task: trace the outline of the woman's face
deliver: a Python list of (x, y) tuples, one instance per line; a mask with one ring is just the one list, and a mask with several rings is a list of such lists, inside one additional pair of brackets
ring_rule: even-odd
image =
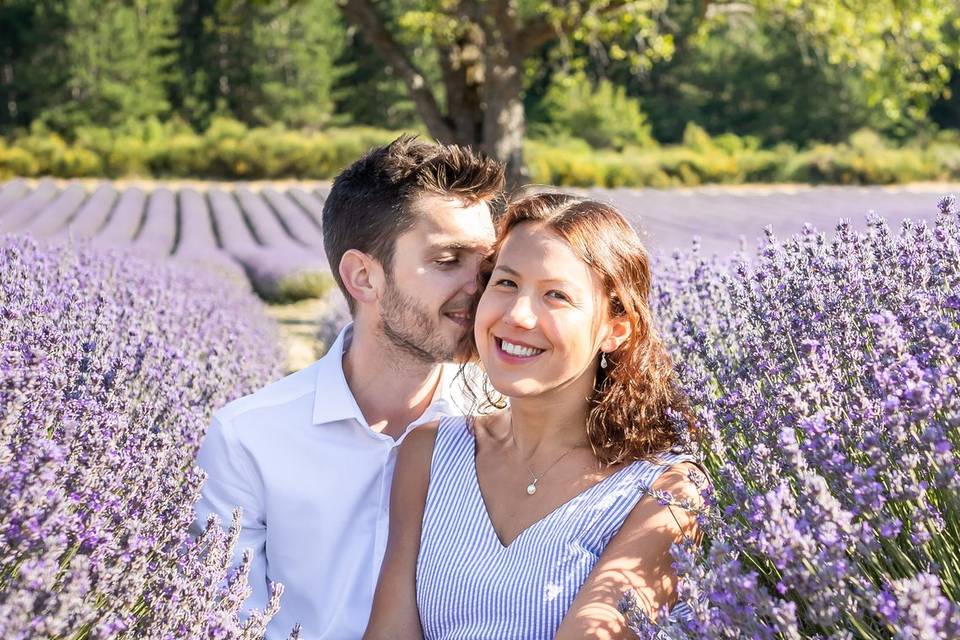
[(565, 241), (541, 224), (529, 222), (514, 227), (502, 244), (489, 282), (480, 299), (475, 317), (475, 338), (479, 356), (493, 385), (500, 393), (514, 398), (541, 394), (551, 390), (581, 384), (588, 390), (593, 388), (598, 351), (611, 332), (607, 310), (608, 301), (599, 278), (587, 264), (577, 257)]

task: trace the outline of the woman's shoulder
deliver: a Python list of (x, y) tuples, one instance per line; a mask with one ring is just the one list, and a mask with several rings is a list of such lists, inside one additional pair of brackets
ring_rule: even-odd
[(400, 464), (399, 460), (406, 458), (421, 458), (425, 455), (429, 458), (433, 451), (442, 420), (435, 420), (417, 426), (409, 431), (405, 436), (402, 443), (398, 446), (398, 464)]
[(469, 429), (469, 419), (462, 416), (445, 417), (418, 425), (407, 433), (398, 448), (398, 469), (401, 464), (405, 466), (416, 463), (429, 464), (441, 433), (447, 434)]

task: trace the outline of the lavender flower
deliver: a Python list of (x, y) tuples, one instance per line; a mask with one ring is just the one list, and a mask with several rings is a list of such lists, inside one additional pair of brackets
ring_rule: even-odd
[(242, 572), (226, 573), (237, 525), (228, 533), (212, 526), (196, 541), (186, 535), (202, 477), (192, 460), (214, 408), (257, 388), (280, 374), (275, 328), (249, 293), (217, 279), (115, 252), (101, 253), (85, 246), (39, 246), (27, 237), (0, 237), (0, 637), (14, 639), (40, 637), (105, 638), (258, 637), (278, 604), (279, 588), (268, 610), (240, 622), (237, 613), (247, 583)]
[[(654, 299), (665, 336), (705, 433), (703, 458), (713, 477), (713, 512), (701, 518), (707, 541), (699, 550), (688, 545), (674, 549), (675, 566), (681, 578), (680, 597), (695, 614), (685, 632), (695, 638), (878, 638), (955, 638), (960, 570), (955, 554), (960, 545), (960, 508), (956, 448), (960, 440), (960, 213), (953, 198), (944, 198), (934, 225), (906, 221), (895, 234), (878, 216), (869, 219), (866, 233), (858, 233), (842, 220), (832, 240), (810, 228), (784, 241), (769, 233), (754, 255), (741, 254), (728, 261), (704, 258), (697, 247), (660, 264)], [(660, 620), (644, 632), (670, 630)]]

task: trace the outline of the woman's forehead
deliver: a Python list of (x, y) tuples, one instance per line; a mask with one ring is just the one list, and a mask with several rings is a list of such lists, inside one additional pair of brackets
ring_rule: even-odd
[(585, 261), (578, 256), (567, 241), (543, 223), (522, 223), (508, 232), (498, 252), (495, 268), (506, 269), (515, 275), (524, 276), (541, 280), (563, 280), (588, 288), (597, 281), (594, 271)]

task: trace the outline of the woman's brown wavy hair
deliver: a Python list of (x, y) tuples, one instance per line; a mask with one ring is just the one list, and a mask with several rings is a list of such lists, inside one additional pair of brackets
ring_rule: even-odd
[[(542, 225), (566, 241), (577, 256), (590, 266), (600, 278), (608, 298), (611, 317), (628, 317), (632, 330), (630, 336), (618, 349), (607, 355), (608, 368), (600, 368), (600, 353), (597, 354), (596, 380), (586, 427), (588, 438), (594, 453), (601, 462), (611, 465), (649, 458), (668, 449), (688, 449), (697, 438), (696, 428), (686, 398), (678, 387), (672, 362), (655, 328), (649, 302), (651, 275), (649, 255), (634, 230), (616, 209), (604, 203), (557, 193), (543, 193), (513, 201), (497, 222), (497, 237), (493, 250), (481, 269), (478, 290), (482, 292), (488, 282), (499, 251), (510, 231), (521, 224), (531, 222)], [(467, 363), (478, 361), (476, 345), (471, 331), (465, 336), (463, 345)], [(506, 406), (502, 398), (496, 398), (488, 381), (484, 380), (482, 391), (485, 401), (496, 407)], [(470, 392), (477, 398), (476, 383), (465, 376)]]

